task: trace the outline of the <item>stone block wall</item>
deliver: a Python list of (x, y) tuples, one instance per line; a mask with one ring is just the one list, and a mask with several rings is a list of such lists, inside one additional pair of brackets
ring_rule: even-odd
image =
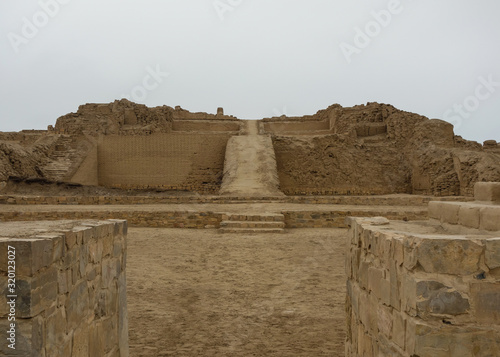
[(469, 198), (459, 196), (439, 198), (429, 196), (407, 195), (365, 196), (278, 196), (274, 197), (264, 196), (240, 196), (234, 197), (207, 195), (193, 196), (107, 196), (35, 196), (13, 195), (0, 195), (0, 205), (4, 204), (13, 205), (124, 205), (163, 204), (175, 204), (188, 203), (192, 204), (203, 203), (216, 203), (220, 204), (244, 202), (255, 203), (276, 203), (334, 205), (399, 206), (427, 206), (431, 200), (452, 201), (466, 200)]
[(18, 212), (0, 212), (0, 221), (10, 222), (19, 221), (35, 221), (46, 220), (50, 221), (59, 220), (106, 220), (116, 218), (127, 221), (130, 225), (135, 227), (174, 228), (185, 228), (200, 229), (217, 227), (221, 221), (222, 213), (187, 211), (163, 211), (139, 210), (141, 209), (124, 211), (116, 210), (87, 210), (83, 211), (67, 209), (69, 210), (49, 210)]
[(485, 231), (500, 231), (500, 183), (496, 182), (481, 182), (474, 185), (474, 196), (477, 201), (469, 202), (429, 202), (429, 218), (438, 220), (442, 223), (462, 226), (475, 229), (479, 229)]
[[(127, 225), (125, 221), (112, 220), (104, 222), (73, 222), (67, 221), (27, 223), (0, 223), (0, 283), (2, 287), (0, 298), (0, 356), (73, 357), (86, 357), (103, 356), (128, 357), (128, 338), (125, 267), (126, 263), (126, 243)], [(15, 284), (11, 285), (9, 279), (15, 276)]]
[(408, 208), (404, 210), (393, 209), (379, 206), (372, 209), (352, 210), (339, 209), (334, 211), (314, 210), (316, 211), (302, 210), (295, 211), (287, 210), (282, 211), (285, 217), (285, 223), (287, 228), (347, 228), (346, 217), (371, 217), (383, 215), (385, 218), (396, 220), (422, 220), (427, 218), (427, 210), (423, 208)]
[(493, 236), (468, 236), (431, 235), (415, 233), (403, 233), (399, 228), (391, 229), (390, 222), (383, 218), (349, 218), (350, 239), (346, 263), (347, 283), (347, 327), (346, 356), (353, 357), (392, 356), (417, 357), (500, 356), (500, 239)]

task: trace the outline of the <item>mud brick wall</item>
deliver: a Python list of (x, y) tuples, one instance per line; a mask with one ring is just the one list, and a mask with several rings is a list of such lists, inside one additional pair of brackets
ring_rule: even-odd
[(385, 228), (388, 221), (382, 218), (350, 218), (350, 243), (346, 260), (347, 286), (347, 329), (346, 356), (352, 357), (391, 356), (447, 357), (468, 356), (500, 356), (500, 238), (468, 239), (462, 236), (449, 236), (439, 235), (432, 237), (392, 232)]
[[(52, 226), (60, 224), (60, 229), (52, 229), (53, 233), (36, 234), (31, 232), (45, 230), (44, 222), (28, 223), (18, 223), (19, 227), (26, 227), (25, 232), (18, 237), (0, 239), (0, 283), (2, 287), (2, 294), (0, 298), (0, 356), (40, 356), (44, 357), (117, 356), (124, 357), (128, 356), (128, 338), (125, 267), (126, 263), (126, 245), (127, 223), (123, 221), (89, 222), (65, 222), (51, 222)], [(9, 348), (5, 337), (11, 322), (8, 321), (9, 307), (6, 300), (7, 274), (7, 256), (8, 246), (15, 246), (16, 258), (16, 291), (17, 297), (15, 309), (16, 350)]]
[(294, 132), (300, 132), (323, 131), (327, 132), (330, 131), (330, 125), (329, 121), (317, 121), (315, 120), (301, 121), (295, 120), (297, 121), (285, 121), (263, 122), (264, 131), (268, 133), (279, 134)]
[(195, 121), (183, 120), (175, 120), (172, 124), (172, 131), (198, 132), (235, 132), (235, 133), (239, 132), (241, 124), (237, 121), (211, 121), (199, 120)]
[(98, 165), (99, 185), (127, 189), (146, 189), (153, 188), (207, 192), (215, 193), (221, 183), (226, 146), (229, 135), (163, 134), (157, 134), (148, 136), (104, 136), (99, 144), (98, 155)]
[(273, 141), (275, 151), (281, 191), (288, 195), (380, 195), (412, 192), (409, 177), (409, 168), (408, 163), (399, 149), (391, 145), (378, 146), (372, 145), (356, 146), (338, 139), (334, 136), (320, 136), (309, 138), (274, 136)]

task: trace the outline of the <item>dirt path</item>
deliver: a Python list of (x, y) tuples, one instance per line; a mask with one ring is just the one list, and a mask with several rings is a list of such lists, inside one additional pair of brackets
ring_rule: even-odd
[(221, 235), (216, 230), (152, 229), (129, 229), (127, 275), (131, 357), (168, 356), (320, 356), (339, 357), (344, 355), (344, 305), (345, 295), (344, 252), (347, 230), (293, 230), (285, 234), (243, 235)]

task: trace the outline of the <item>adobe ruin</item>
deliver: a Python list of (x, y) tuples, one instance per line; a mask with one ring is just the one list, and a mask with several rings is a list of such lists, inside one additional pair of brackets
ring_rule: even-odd
[[(48, 131), (26, 131), (0, 134), (0, 182), (6, 182), (10, 177), (23, 180), (43, 179), (52, 181), (121, 189), (149, 189), (165, 191), (183, 191), (207, 194), (227, 194), (223, 178), (231, 180), (232, 155), (239, 150), (236, 141), (243, 140), (249, 123), (253, 125), (263, 146), (259, 154), (266, 156), (269, 168), (261, 167), (269, 176), (265, 181), (275, 188), (273, 195), (358, 195), (413, 194), (439, 196), (472, 196), (474, 183), (484, 181), (500, 181), (500, 145), (492, 140), (479, 144), (454, 135), (452, 125), (446, 122), (402, 111), (385, 104), (370, 103), (349, 108), (333, 105), (310, 116), (265, 118), (259, 121), (246, 121), (224, 114), (221, 107), (216, 114), (192, 113), (179, 107), (173, 108), (166, 106), (151, 108), (122, 100), (107, 104), (88, 104), (80, 106), (77, 112), (60, 117), (54, 127), (50, 126)], [(229, 160), (225, 171), (224, 160)]]
[[(20, 278), (30, 282), (44, 281), (59, 292), (41, 290), (38, 283), (24, 289), (31, 296), (43, 295), (40, 301), (24, 306), (23, 345), (24, 350), (54, 356), (132, 356), (142, 345), (135, 339), (129, 351), (124, 293), (127, 221), (130, 227), (202, 229), (229, 240), (265, 236), (283, 239), (296, 228), (350, 228), (346, 256), (347, 306), (345, 355), (351, 357), (384, 355), (405, 356), (454, 356), (471, 352), (484, 357), (500, 352), (498, 316), (500, 312), (499, 255), (499, 220), (500, 144), (493, 139), (480, 144), (454, 135), (452, 124), (396, 109), (390, 105), (374, 103), (346, 108), (336, 104), (307, 117), (276, 117), (253, 121), (237, 119), (218, 108), (216, 114), (192, 113), (178, 106), (149, 108), (123, 99), (109, 104), (83, 104), (76, 113), (65, 114), (46, 130), (27, 130), (16, 133), (0, 133), (0, 221), (5, 229), (1, 244), (46, 245), (46, 255), (31, 255), (26, 263), (34, 271)], [(85, 306), (71, 304), (71, 297), (84, 296)], [(103, 327), (114, 335), (110, 343), (102, 339)], [(6, 314), (2, 309), (0, 324), (5, 323)], [(159, 350), (152, 347), (148, 350), (153, 357)], [(4, 278), (7, 273), (6, 266), (0, 266)], [(339, 357), (345, 353), (332, 346)], [(292, 316), (286, 311), (283, 320)]]

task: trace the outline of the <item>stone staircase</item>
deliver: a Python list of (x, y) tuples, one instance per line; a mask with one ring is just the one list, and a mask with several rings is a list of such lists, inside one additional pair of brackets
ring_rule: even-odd
[(276, 213), (271, 213), (269, 214), (233, 214), (223, 215), (219, 230), (223, 233), (283, 233), (285, 228), (284, 215)]
[(70, 135), (61, 135), (55, 144), (55, 150), (51, 153), (49, 157), (50, 161), (43, 169), (46, 177), (54, 181), (64, 181), (67, 174), (73, 164), (73, 157), (76, 151), (72, 146), (73, 141)]

